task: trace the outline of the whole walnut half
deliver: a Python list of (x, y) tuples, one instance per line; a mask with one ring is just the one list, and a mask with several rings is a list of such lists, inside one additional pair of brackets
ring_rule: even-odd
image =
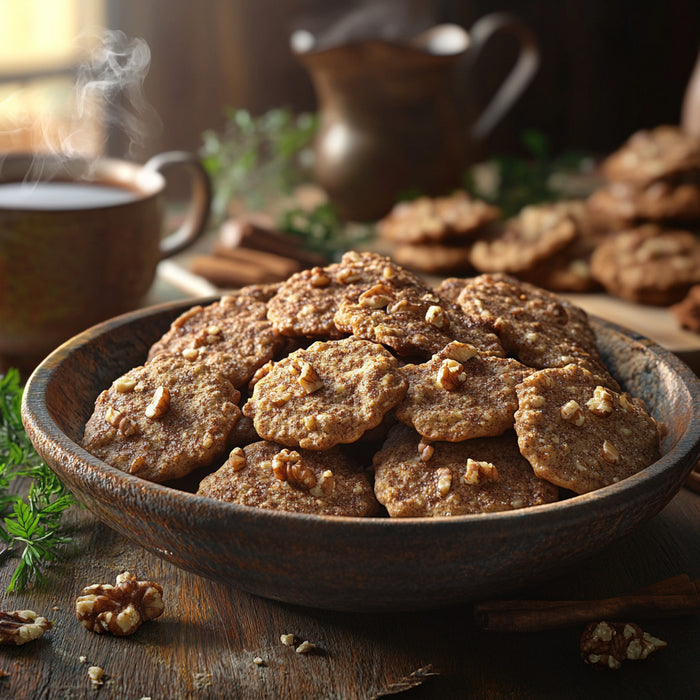
[(134, 633), (144, 621), (155, 619), (163, 613), (164, 607), (162, 596), (162, 587), (153, 581), (138, 581), (134, 575), (124, 572), (116, 577), (116, 585), (106, 584), (95, 584), (85, 587), (76, 601), (76, 617), (89, 630), (99, 634), (108, 632), (116, 636), (126, 636)]
[(580, 646), (581, 655), (584, 662), (598, 668), (619, 669), (625, 660), (640, 660), (645, 659), (653, 652), (666, 646), (666, 642), (656, 638), (645, 632), (637, 625), (633, 623), (617, 623), (602, 621), (589, 624), (584, 630), (581, 637)]
[(0, 644), (7, 645), (21, 645), (39, 638), (48, 630), (52, 628), (52, 623), (32, 610), (21, 610), (9, 612), (0, 612)]

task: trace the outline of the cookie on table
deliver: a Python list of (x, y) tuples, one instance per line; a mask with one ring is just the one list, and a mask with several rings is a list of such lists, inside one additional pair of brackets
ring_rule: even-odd
[(458, 442), (472, 438), (499, 435), (513, 427), (515, 410), (519, 406), (514, 386), (532, 371), (514, 359), (482, 355), (471, 345), (453, 341), (424, 364), (404, 366), (401, 371), (408, 384), (406, 396), (395, 408), (396, 417), (428, 440)]
[(396, 245), (392, 252), (392, 257), (398, 264), (420, 272), (435, 275), (473, 270), (471, 263), (471, 247), (468, 243), (456, 244), (427, 243), (425, 244), (404, 244)]
[(468, 316), (457, 306), (433, 292), (414, 287), (396, 288), (379, 283), (355, 296), (349, 296), (340, 303), (334, 318), (337, 327), (358, 337), (386, 345), (402, 356), (430, 357), (454, 340), (471, 344), (483, 353), (503, 356), (503, 350), (498, 339), (488, 325)]
[(607, 224), (610, 230), (632, 227), (635, 223), (648, 220), (658, 222), (680, 222), (684, 221), (693, 222), (700, 219), (700, 184), (696, 182), (686, 182), (674, 183), (671, 179), (655, 181), (642, 187), (634, 187), (626, 183), (614, 182), (593, 192), (588, 199), (588, 207), (592, 215), (598, 222)]
[(615, 380), (610, 374), (598, 351), (595, 334), (584, 310), (553, 293), (507, 275), (490, 275), (486, 274), (464, 281), (457, 303), (469, 315), (479, 317), (491, 324), (508, 354), (513, 356), (526, 366), (538, 369), (563, 366), (574, 363), (590, 370), (602, 383), (615, 389), (619, 388)]
[(420, 197), (414, 200), (397, 203), (389, 213), (377, 225), (379, 235), (387, 241), (405, 245), (462, 241), (469, 238), (482, 229), (500, 218), (500, 209), (479, 199), (471, 198), (468, 193), (460, 190), (448, 196), (440, 197)]
[(358, 517), (375, 515), (380, 509), (366, 472), (353, 462), (338, 448), (320, 452), (288, 449), (271, 442), (260, 441), (232, 450), (224, 465), (201, 481), (197, 494), (222, 501), (261, 508), (311, 514)]
[(313, 450), (326, 450), (337, 444), (355, 442), (364, 433), (380, 424), (385, 414), (403, 398), (406, 390), (406, 382), (398, 371), (398, 361), (382, 346), (366, 340), (351, 337), (332, 341), (316, 341), (309, 348), (297, 350), (273, 365), (268, 372), (255, 383), (252, 395), (243, 407), (243, 414), (252, 418), (257, 432), (263, 439), (289, 446)]
[(419, 435), (406, 426), (398, 426), (392, 430), (382, 449), (375, 454), (375, 496), (392, 517), (425, 517), (450, 516), (511, 510), (558, 501), (559, 492), (557, 487), (537, 477), (528, 462), (521, 456), (514, 432), (510, 431), (498, 437), (478, 438), (456, 443), (436, 442), (427, 446), (422, 443)]
[(530, 463), (538, 476), (560, 487), (582, 494), (617, 482), (638, 472), (659, 459), (659, 434), (655, 420), (650, 416), (641, 400), (599, 385), (595, 377), (581, 367), (570, 365), (565, 367), (538, 371), (523, 380), (516, 388), (519, 404), (515, 417), (515, 428), (521, 453)]
[(335, 327), (333, 319), (339, 303), (348, 295), (380, 282), (399, 286), (408, 285), (424, 287), (423, 282), (413, 273), (392, 262), (389, 258), (373, 253), (359, 253), (352, 251), (343, 255), (341, 261), (325, 267), (316, 267), (295, 273), (280, 285), (277, 294), (269, 301), (267, 315), (274, 328), (284, 336), (308, 338), (338, 339), (347, 334)]
[(220, 371), (235, 387), (239, 387), (249, 380), (256, 369), (274, 357), (286, 342), (274, 329), (266, 317), (266, 304), (264, 300), (274, 288), (257, 287), (245, 288), (239, 293), (225, 295), (219, 300), (207, 306), (197, 305), (180, 315), (171, 325), (170, 329), (150, 348), (148, 356), (149, 360), (160, 354), (183, 357), (194, 362), (201, 362)]
[(655, 128), (636, 132), (617, 150), (605, 159), (601, 166), (601, 170), (605, 178), (610, 181), (619, 181), (631, 183), (637, 186), (644, 186), (654, 181), (682, 173), (694, 172), (700, 170), (700, 139), (684, 131), (678, 126), (662, 125)]
[(486, 237), (478, 240), (471, 246), (471, 264), (480, 272), (518, 273), (529, 270), (535, 264), (550, 257), (573, 241), (578, 233), (575, 221), (566, 208), (553, 204), (538, 204), (524, 207), (518, 215), (505, 222)]
[(653, 224), (646, 224), (639, 227), (619, 232), (599, 245), (591, 259), (591, 270), (595, 277), (611, 295), (638, 303), (663, 306), (668, 306), (681, 300), (693, 285), (700, 283), (700, 239), (693, 233), (685, 230), (665, 229)]
[(240, 394), (224, 376), (202, 363), (192, 362), (177, 356), (160, 355), (144, 365), (131, 370), (116, 380), (97, 397), (93, 413), (87, 422), (82, 443), (86, 450), (113, 467), (154, 482), (162, 482), (183, 477), (199, 467), (208, 465), (225, 453), (228, 437), (241, 414), (237, 404)]

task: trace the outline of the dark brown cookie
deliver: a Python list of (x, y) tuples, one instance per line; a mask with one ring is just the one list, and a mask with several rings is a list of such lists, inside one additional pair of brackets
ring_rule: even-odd
[(450, 516), (510, 510), (552, 502), (558, 500), (558, 488), (535, 476), (530, 464), (520, 455), (514, 433), (510, 431), (498, 437), (473, 439), (457, 443), (437, 442), (426, 447), (415, 432), (405, 425), (393, 428), (384, 446), (375, 456), (375, 495), (392, 517), (423, 517)]

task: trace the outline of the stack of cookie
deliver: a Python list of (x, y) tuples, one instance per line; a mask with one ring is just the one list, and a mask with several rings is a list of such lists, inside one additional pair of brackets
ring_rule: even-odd
[(693, 285), (700, 283), (700, 239), (697, 234), (700, 229), (700, 140), (674, 126), (660, 126), (653, 129), (638, 131), (602, 163), (601, 170), (607, 182), (588, 198), (587, 207), (592, 223), (607, 233), (606, 239), (597, 248), (591, 260), (592, 274), (610, 294), (635, 302), (666, 306), (680, 301)]
[(418, 271), (430, 274), (452, 273), (471, 270), (471, 243), (501, 217), (499, 208), (477, 199), (460, 190), (449, 196), (432, 198), (422, 197), (412, 201), (399, 202), (378, 224), (377, 230), (381, 238), (392, 246), (392, 257), (397, 263)]

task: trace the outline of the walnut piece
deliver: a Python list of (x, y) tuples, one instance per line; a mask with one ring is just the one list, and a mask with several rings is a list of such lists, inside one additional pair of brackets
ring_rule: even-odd
[(447, 391), (454, 391), (466, 380), (467, 376), (464, 370), (464, 366), (455, 360), (451, 359), (444, 359), (438, 369), (436, 381), (437, 386)]
[(316, 487), (316, 478), (313, 472), (304, 466), (300, 454), (296, 451), (285, 448), (272, 457), (272, 470), (274, 475), (278, 480), (287, 482), (293, 486), (309, 489)]
[(170, 404), (170, 392), (165, 386), (159, 386), (156, 390), (151, 401), (144, 411), (147, 418), (158, 418), (163, 416), (169, 410)]
[(468, 457), (466, 465), (466, 471), (464, 475), (465, 482), (471, 485), (478, 485), (486, 482), (497, 481), (499, 477), (497, 469), (492, 463), (481, 461), (475, 461)]
[(650, 654), (659, 649), (667, 646), (666, 642), (656, 638), (645, 632), (637, 624), (601, 621), (597, 623), (590, 623), (583, 631), (580, 641), (580, 652), (584, 662), (597, 668), (605, 668), (613, 670), (619, 669), (625, 660), (639, 660), (646, 659)]
[(162, 596), (162, 587), (153, 581), (138, 581), (134, 575), (126, 572), (116, 577), (116, 585), (106, 584), (95, 584), (85, 587), (76, 601), (76, 617), (89, 630), (98, 634), (109, 632), (116, 636), (126, 636), (134, 633), (144, 621), (155, 619), (163, 613), (164, 607)]
[(39, 638), (48, 630), (52, 628), (52, 623), (32, 610), (20, 610), (8, 612), (0, 612), (0, 644), (7, 645), (21, 645)]

